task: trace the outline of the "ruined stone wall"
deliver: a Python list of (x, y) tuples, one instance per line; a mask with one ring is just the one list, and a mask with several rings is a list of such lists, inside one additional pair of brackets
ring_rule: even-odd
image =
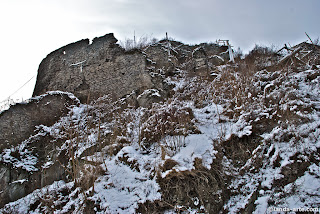
[(214, 70), (216, 66), (223, 64), (229, 61), (229, 54), (227, 53), (228, 47), (226, 46), (219, 46), (218, 44), (210, 43), (211, 44), (204, 43), (197, 45), (187, 45), (180, 42), (163, 40), (144, 49), (144, 51), (148, 60), (149, 70), (154, 71), (160, 71), (167, 75), (174, 75), (175, 71), (180, 69), (185, 70), (191, 75), (204, 76), (210, 75), (210, 71)]
[(108, 34), (102, 37), (95, 38), (90, 45), (88, 39), (83, 40), (70, 44), (51, 53), (42, 61), (39, 67), (36, 86), (33, 95), (34, 96), (42, 94), (48, 91), (52, 91), (59, 90), (74, 93), (82, 102), (86, 102), (89, 96), (91, 100), (110, 93), (114, 98), (118, 98), (130, 93), (132, 90), (143, 90), (152, 87), (151, 77), (146, 71), (146, 57), (139, 51), (125, 52), (120, 46), (116, 44), (117, 40), (112, 34)]
[[(4, 154), (5, 150), (20, 145), (25, 140), (34, 134), (37, 125), (51, 126), (63, 116), (67, 114), (69, 105), (79, 105), (80, 101), (71, 94), (60, 92), (52, 92), (33, 98), (27, 103), (22, 103), (12, 106), (7, 110), (0, 113), (0, 153)], [(0, 159), (0, 208), (10, 201), (14, 201), (28, 194), (36, 189), (50, 184), (54, 181), (64, 179), (66, 178), (65, 171), (61, 165), (61, 164), (56, 163), (45, 169), (33, 171), (29, 171), (24, 168), (6, 160)], [(46, 136), (37, 136), (33, 142), (28, 148), (36, 154), (39, 166), (45, 164), (48, 154), (55, 148), (54, 145), (49, 145)], [(22, 158), (18, 153), (14, 155), (10, 153), (11, 155), (15, 156), (18, 160)]]
[[(227, 62), (228, 56), (224, 53), (227, 49), (225, 47), (214, 44), (187, 45), (180, 42), (164, 40), (147, 47), (143, 51), (137, 50), (126, 51), (117, 44), (117, 40), (112, 33), (111, 33), (93, 40), (92, 44), (86, 39), (62, 47), (48, 55), (41, 63), (39, 67), (36, 85), (33, 96), (41, 95), (47, 91), (53, 91), (57, 90), (71, 92), (83, 102), (90, 101), (109, 93), (114, 99), (119, 98), (129, 94), (134, 90), (137, 96), (147, 89), (155, 88), (162, 90), (160, 82), (151, 77), (150, 72), (159, 71), (167, 75), (174, 75), (175, 71), (180, 69), (185, 70), (196, 75), (208, 75), (214, 66)], [(200, 52), (195, 50), (199, 50), (206, 54), (198, 56)]]
[(3, 111), (0, 115), (0, 152), (5, 148), (10, 148), (11, 146), (15, 146), (20, 143), (34, 133), (35, 126), (42, 124), (48, 126), (53, 124), (62, 116), (67, 113), (68, 110), (67, 107), (78, 102), (76, 98), (72, 99), (67, 94), (59, 93), (52, 94), (54, 93), (32, 99), (29, 103), (20, 103), (10, 107), (10, 109)]

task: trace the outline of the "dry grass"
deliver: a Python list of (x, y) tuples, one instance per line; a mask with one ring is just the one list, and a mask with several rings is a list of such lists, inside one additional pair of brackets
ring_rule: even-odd
[(255, 70), (260, 70), (275, 64), (278, 62), (280, 55), (278, 54), (275, 46), (268, 47), (266, 46), (261, 46), (256, 44), (254, 48), (246, 55), (244, 60), (246, 64), (250, 65), (255, 67)]
[[(143, 146), (147, 148), (152, 144), (158, 142), (166, 136), (184, 136), (194, 132), (195, 130), (192, 119), (194, 118), (194, 116), (191, 109), (189, 108), (172, 105), (168, 105), (154, 105), (150, 111), (146, 112), (146, 118), (142, 125), (141, 130), (141, 141)], [(180, 141), (179, 137), (176, 140)], [(170, 144), (168, 141), (168, 147)], [(174, 147), (176, 145), (171, 145)]]
[[(210, 213), (215, 213), (222, 208), (224, 195), (227, 193), (223, 191), (224, 187), (224, 182), (218, 171), (216, 169), (209, 170), (203, 167), (201, 159), (196, 159), (194, 164), (196, 170), (179, 172), (173, 171), (164, 178), (158, 177), (158, 182), (161, 187), (162, 195), (162, 202), (163, 206), (169, 209), (175, 208), (181, 211), (185, 210), (190, 207), (201, 211), (200, 207), (204, 206), (206, 211)], [(174, 162), (169, 161), (167, 165), (173, 166)]]

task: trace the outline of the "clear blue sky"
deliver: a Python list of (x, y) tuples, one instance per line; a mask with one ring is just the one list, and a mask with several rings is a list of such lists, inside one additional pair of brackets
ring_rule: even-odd
[[(266, 1), (256, 0), (136, 0), (8, 0), (2, 0), (0, 4), (1, 47), (0, 52), (1, 56), (0, 101), (6, 98), (14, 92), (28, 80), (37, 73), (38, 65), (47, 54), (64, 45), (85, 38), (91, 38), (113, 32), (118, 39), (132, 38), (134, 30), (137, 37), (148, 36), (163, 38), (166, 32), (177, 40), (188, 43), (196, 43), (214, 41), (218, 39), (229, 39), (235, 48), (239, 47), (246, 52), (256, 44), (272, 45), (281, 46), (285, 43), (295, 44), (308, 39), (303, 32), (307, 32), (314, 40), (320, 36), (319, 22), (320, 18), (320, 0), (270, 0)], [(16, 98), (30, 98), (35, 82), (35, 78), (12, 97)]]

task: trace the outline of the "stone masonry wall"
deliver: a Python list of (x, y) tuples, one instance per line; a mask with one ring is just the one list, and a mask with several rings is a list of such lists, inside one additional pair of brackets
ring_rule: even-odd
[(62, 116), (68, 112), (67, 107), (78, 102), (76, 98), (72, 99), (67, 94), (62, 93), (48, 94), (43, 96), (32, 99), (29, 103), (22, 103), (12, 106), (7, 110), (0, 114), (0, 152), (5, 148), (10, 148), (11, 146), (15, 146), (20, 143), (34, 133), (35, 127), (36, 126), (41, 124), (49, 126), (55, 123)]
[(126, 52), (120, 46), (116, 44), (117, 40), (112, 33), (93, 40), (91, 45), (88, 39), (82, 40), (63, 47), (49, 54), (40, 64), (38, 71), (37, 81), (33, 96), (41, 95), (47, 91), (52, 91), (59, 90), (74, 93), (82, 102), (86, 102), (88, 98), (91, 100), (107, 94), (111, 94), (113, 98), (119, 98), (130, 93), (134, 90), (142, 91), (153, 86), (150, 75), (146, 71), (146, 59), (144, 55), (138, 51)]

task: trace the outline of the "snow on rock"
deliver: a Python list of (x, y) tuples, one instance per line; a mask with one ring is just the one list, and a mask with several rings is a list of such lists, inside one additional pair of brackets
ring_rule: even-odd
[[(307, 118), (305, 122), (298, 123), (290, 121), (290, 118), (283, 118), (288, 124), (284, 124), (280, 120), (277, 125), (273, 128), (271, 132), (262, 134), (262, 143), (253, 159), (262, 158), (263, 162), (258, 171), (251, 170), (244, 175), (235, 176), (229, 188), (238, 193), (230, 197), (229, 201), (225, 204), (225, 209), (232, 213), (236, 213), (242, 210), (248, 209), (248, 205), (254, 200), (253, 213), (264, 213), (274, 208), (285, 207), (292, 209), (302, 207), (316, 207), (319, 203), (319, 177), (317, 174), (319, 171), (319, 157), (318, 155), (320, 138), (319, 131), (320, 122), (318, 108), (320, 98), (319, 95), (319, 77), (309, 82), (306, 76), (315, 71), (303, 71), (286, 76), (287, 80), (282, 82), (283, 87), (274, 87), (269, 94), (277, 94), (277, 91), (286, 90), (286, 95), (280, 101), (280, 106), (285, 112), (289, 109), (293, 116), (296, 114), (300, 118)], [(254, 163), (251, 158), (245, 166), (250, 165), (254, 168)], [(278, 185), (282, 183), (288, 183), (283, 189)], [(293, 88), (290, 84), (294, 83), (296, 81), (297, 86)], [(310, 162), (318, 160), (306, 168)], [(304, 172), (304, 176), (298, 177), (301, 172)], [(278, 81), (275, 78), (274, 82)]]
[(27, 145), (28, 141), (24, 141), (19, 145), (10, 149), (4, 149), (2, 153), (0, 155), (0, 161), (5, 163), (9, 163), (13, 165), (16, 168), (21, 168), (29, 172), (36, 171), (40, 170), (36, 167), (36, 166), (38, 159), (33, 153), (33, 152), (28, 149)]
[(59, 91), (47, 91), (47, 92), (41, 95), (33, 97), (26, 101), (27, 103), (32, 101), (36, 101), (40, 100), (49, 95), (66, 95), (71, 99), (77, 101), (77, 103), (80, 103), (80, 100), (73, 94), (69, 92)]
[[(92, 199), (98, 203), (101, 209), (111, 213), (135, 213), (135, 209), (137, 209), (139, 203), (145, 203), (147, 200), (152, 201), (162, 198), (159, 190), (159, 186), (156, 181), (156, 177), (150, 172), (150, 167), (154, 166), (158, 160), (158, 158), (155, 154), (145, 155), (141, 154), (139, 150), (131, 146), (126, 146), (116, 156), (110, 159), (106, 160), (106, 165), (108, 169), (107, 175), (98, 178), (95, 185), (95, 192)], [(104, 211), (100, 213), (106, 213)]]

